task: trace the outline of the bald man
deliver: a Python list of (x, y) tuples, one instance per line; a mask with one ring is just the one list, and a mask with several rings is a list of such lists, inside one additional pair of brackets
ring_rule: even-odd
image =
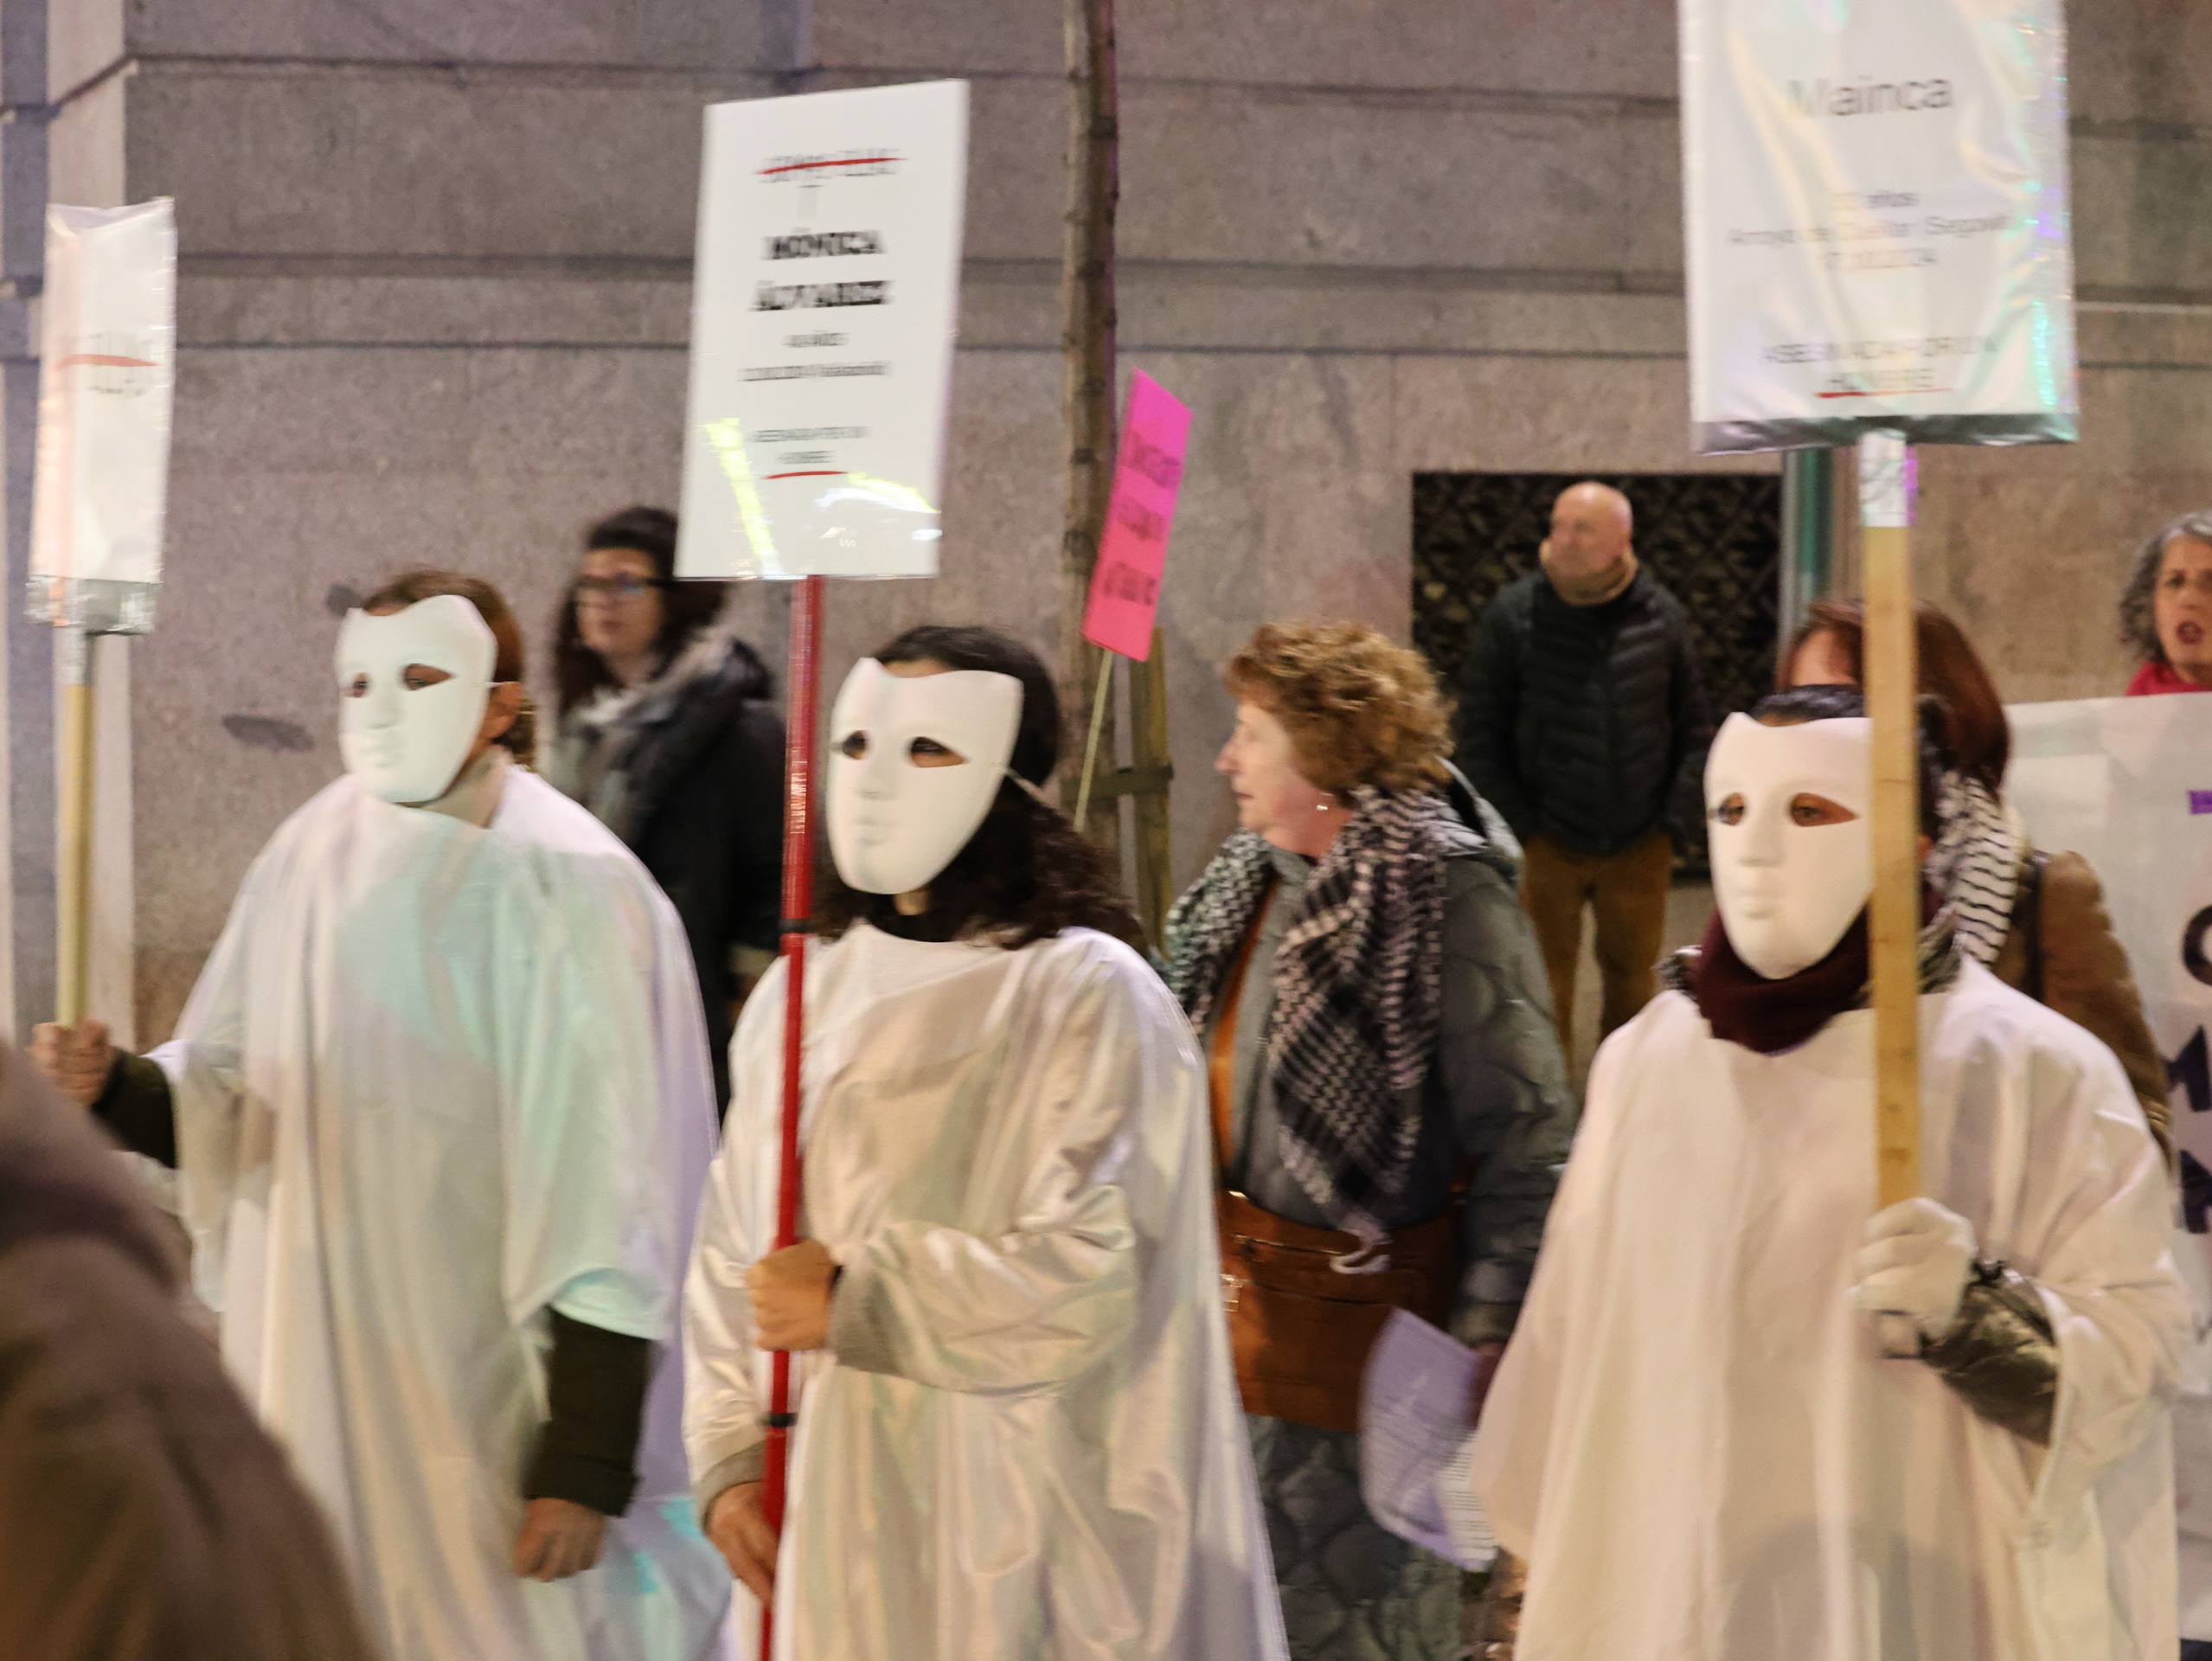
[(1584, 912), (1592, 914), (1603, 991), (1600, 1037), (1626, 1023), (1653, 997), (1676, 848), (1697, 845), (1702, 830), (1701, 773), (1709, 732), (1686, 617), (1681, 604), (1638, 565), (1630, 502), (1612, 486), (1584, 481), (1557, 497), (1539, 569), (1508, 586), (1483, 612), (1461, 698), (1461, 762), (1478, 790), (1507, 819), (1525, 846), (1523, 897), (1540, 939), (1561, 1035), (1571, 1041)]

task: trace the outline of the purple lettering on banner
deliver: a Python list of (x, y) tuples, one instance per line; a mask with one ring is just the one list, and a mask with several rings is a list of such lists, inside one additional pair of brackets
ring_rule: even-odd
[(2189, 792), (2190, 810), (2192, 815), (2212, 814), (2212, 790), (2192, 790)]

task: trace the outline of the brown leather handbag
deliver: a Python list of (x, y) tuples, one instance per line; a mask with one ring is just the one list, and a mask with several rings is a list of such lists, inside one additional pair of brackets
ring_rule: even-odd
[(1239, 1193), (1224, 1190), (1217, 1196), (1222, 1251), (1221, 1280), (1235, 1371), (1246, 1410), (1330, 1431), (1350, 1432), (1358, 1428), (1361, 1380), (1370, 1351), (1391, 1309), (1402, 1307), (1440, 1327), (1447, 1321), (1456, 1282), (1457, 1209), (1388, 1239), (1361, 1273), (1337, 1267), (1366, 1257), (1356, 1236), (1300, 1224), (1265, 1210)]
[[(1222, 1257), (1221, 1282), (1235, 1373), (1247, 1411), (1339, 1433), (1357, 1429), (1362, 1376), (1369, 1353), (1391, 1309), (1402, 1307), (1439, 1326), (1447, 1320), (1457, 1282), (1458, 1202), (1432, 1222), (1400, 1232), (1370, 1254), (1349, 1233), (1301, 1224), (1266, 1210), (1222, 1183), (1216, 1196)], [(1267, 903), (1264, 897), (1250, 932), (1225, 978), (1209, 1058), (1209, 1076), (1218, 1158), (1228, 1167), (1236, 1022), (1249, 959)]]

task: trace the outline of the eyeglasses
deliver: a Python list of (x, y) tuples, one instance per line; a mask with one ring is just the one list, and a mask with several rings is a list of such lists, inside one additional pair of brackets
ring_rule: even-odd
[(574, 593), (579, 600), (595, 596), (625, 600), (635, 599), (648, 592), (670, 587), (667, 580), (646, 578), (630, 573), (606, 577), (589, 576), (579, 577), (574, 586)]

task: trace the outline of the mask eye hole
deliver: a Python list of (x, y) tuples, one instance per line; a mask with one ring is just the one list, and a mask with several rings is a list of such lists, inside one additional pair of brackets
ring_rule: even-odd
[(920, 767), (940, 767), (961, 765), (965, 760), (963, 756), (938, 741), (926, 737), (919, 737), (911, 741), (908, 750), (908, 758), (912, 765)]
[(1726, 827), (1732, 827), (1741, 824), (1746, 814), (1746, 806), (1743, 797), (1738, 792), (1728, 797), (1713, 809), (1711, 817), (1715, 823)]
[(838, 753), (849, 760), (857, 760), (864, 759), (869, 752), (869, 737), (864, 732), (856, 731), (845, 736), (838, 746)]
[(410, 664), (402, 673), (402, 684), (410, 691), (426, 689), (452, 679), (448, 672), (433, 666), (420, 664)]
[(1790, 806), (1791, 824), (1798, 828), (1819, 828), (1850, 823), (1859, 818), (1856, 813), (1830, 798), (1811, 792), (1800, 792), (1792, 798)]
[(342, 696), (349, 698), (361, 698), (366, 696), (369, 689), (369, 678), (365, 672), (356, 672), (342, 687)]

